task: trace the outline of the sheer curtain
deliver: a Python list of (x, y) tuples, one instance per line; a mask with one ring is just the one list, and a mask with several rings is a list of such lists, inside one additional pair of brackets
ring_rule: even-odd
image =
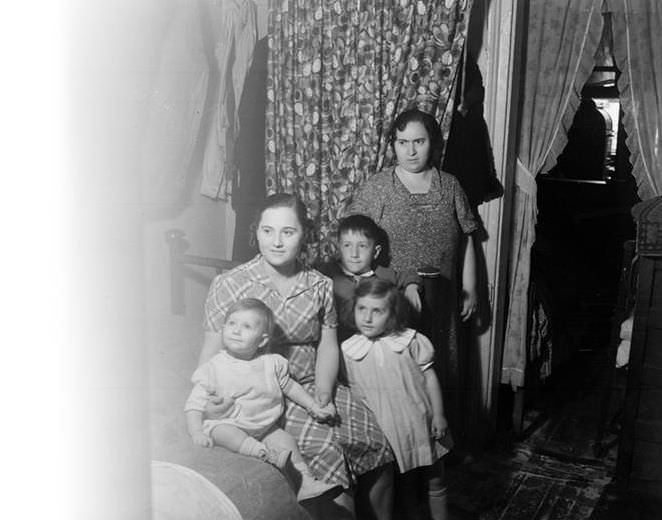
[(361, 0), (342, 2), (327, 0), (271, 0), (270, 5), (266, 140), (266, 162), (267, 192), (294, 192), (302, 198), (311, 212), (320, 233), (320, 241), (313, 249), (313, 255), (326, 259), (332, 252), (330, 238), (339, 214), (354, 188), (389, 161), (384, 135), (394, 115), (407, 106), (414, 105), (436, 115), (446, 136), (450, 126), (455, 78), (463, 47), (472, 0)]
[(627, 133), (627, 145), (630, 152), (633, 166), (632, 172), (638, 185), (638, 193), (641, 199), (645, 200), (662, 195), (662, 3), (658, 0), (611, 0), (609, 6), (612, 12), (613, 50), (617, 67), (622, 71), (618, 84), (624, 115), (623, 123)]
[(531, 0), (529, 4), (525, 71), (513, 208), (509, 280), (509, 296), (502, 368), (502, 383), (523, 387), (527, 350), (529, 305), (530, 253), (534, 240), (537, 208), (535, 175), (551, 167), (567, 142), (567, 134), (580, 101), (580, 93), (594, 66), (594, 55), (600, 40), (603, 24), (601, 12), (602, 0)]

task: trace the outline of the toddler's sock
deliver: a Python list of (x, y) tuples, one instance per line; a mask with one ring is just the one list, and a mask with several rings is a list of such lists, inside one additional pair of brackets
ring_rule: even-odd
[(242, 443), (239, 448), (239, 453), (245, 455), (257, 458), (264, 459), (267, 449), (266, 445), (262, 443), (251, 437), (246, 437)]
[(247, 437), (242, 443), (239, 448), (239, 453), (245, 455), (257, 458), (273, 465), (280, 470), (284, 470), (287, 465), (292, 451), (279, 451), (268, 447), (263, 443), (251, 437)]

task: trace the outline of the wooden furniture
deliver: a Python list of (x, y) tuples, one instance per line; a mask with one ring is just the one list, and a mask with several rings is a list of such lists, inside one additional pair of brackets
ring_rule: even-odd
[(617, 299), (612, 318), (612, 325), (607, 355), (607, 359), (610, 366), (601, 406), (600, 415), (594, 447), (594, 455), (599, 458), (605, 456), (612, 447), (618, 443), (618, 437), (614, 438), (612, 434), (618, 434), (620, 430), (619, 426), (623, 408), (624, 378), (627, 368), (616, 368), (616, 361), (620, 337), (620, 331), (622, 322), (627, 319), (633, 307), (636, 288), (634, 281), (636, 277), (635, 246), (635, 240), (629, 240), (623, 243), (623, 249), (621, 259), (621, 267), (617, 295)]
[(637, 257), (634, 317), (626, 392), (624, 400), (622, 422), (616, 472), (616, 484), (623, 489), (644, 493), (662, 499), (662, 196), (635, 205), (632, 211), (637, 223), (636, 253)]
[(185, 311), (185, 281), (187, 273), (187, 266), (191, 265), (209, 267), (215, 269), (218, 274), (237, 266), (240, 262), (196, 255), (187, 254), (186, 251), (189, 247), (189, 243), (185, 238), (185, 234), (182, 230), (174, 229), (166, 232), (166, 240), (169, 246), (170, 252), (171, 304), (171, 314), (184, 315)]

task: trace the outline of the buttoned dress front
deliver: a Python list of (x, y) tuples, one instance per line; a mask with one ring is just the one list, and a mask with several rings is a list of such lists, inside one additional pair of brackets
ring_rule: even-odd
[[(279, 292), (264, 271), (262, 255), (258, 255), (252, 260), (216, 277), (212, 282), (205, 306), (205, 329), (219, 333), (223, 326), (228, 308), (239, 299), (251, 297), (262, 300), (274, 313), (276, 325), (272, 351), (288, 359), (290, 375), (313, 396), (315, 391), (315, 379), (316, 351), (320, 338), (322, 327), (337, 328), (337, 321), (331, 280), (313, 269), (303, 269), (298, 273), (296, 283), (286, 296)], [(347, 488), (354, 484), (356, 477), (392, 461), (393, 455), (386, 439), (371, 411), (361, 402), (353, 398), (348, 388), (338, 384), (335, 389), (334, 400), (339, 416), (339, 423), (333, 426), (316, 422), (305, 409), (290, 401), (286, 400), (285, 429), (294, 437), (304, 458), (317, 478)]]

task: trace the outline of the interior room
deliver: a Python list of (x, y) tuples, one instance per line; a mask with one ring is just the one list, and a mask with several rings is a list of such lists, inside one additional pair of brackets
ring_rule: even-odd
[[(662, 151), (662, 8), (656, 0), (530, 0), (363, 1), (239, 0), (144, 0), (79, 8), (71, 20), (72, 47), (72, 132), (81, 145), (75, 161), (74, 227), (81, 239), (72, 251), (79, 273), (78, 292), (99, 301), (93, 313), (78, 302), (73, 307), (87, 317), (80, 341), (93, 346), (79, 360), (92, 368), (76, 384), (92, 411), (80, 425), (80, 452), (94, 454), (94, 465), (86, 458), (78, 474), (88, 497), (78, 505), (86, 518), (310, 519), (351, 517), (300, 505), (287, 480), (275, 467), (224, 448), (193, 446), (183, 410), (205, 338), (205, 307), (212, 279), (254, 258), (258, 251), (250, 229), (266, 195), (295, 192), (306, 205), (318, 234), (308, 250), (312, 264), (333, 258), (338, 219), (346, 214), (353, 196), (370, 177), (395, 163), (386, 132), (398, 112), (413, 106), (434, 116), (441, 130), (442, 169), (458, 181), (479, 226), (472, 239), (477, 269), (477, 310), (458, 332), (461, 413), (450, 426), (456, 446), (445, 459), (448, 518), (485, 520), (655, 518), (662, 503), (662, 416), (656, 404), (662, 396)], [(108, 274), (99, 282), (92, 266), (101, 266)]]

